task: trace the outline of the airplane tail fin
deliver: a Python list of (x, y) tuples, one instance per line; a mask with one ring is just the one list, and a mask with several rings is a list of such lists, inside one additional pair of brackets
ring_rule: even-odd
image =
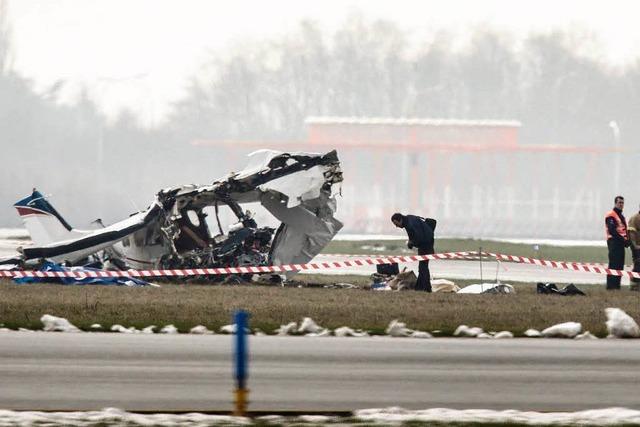
[(31, 195), (15, 203), (14, 206), (31, 236), (32, 241), (38, 246), (45, 245), (58, 241), (65, 240), (77, 237), (77, 233), (45, 198), (46, 197), (34, 188)]

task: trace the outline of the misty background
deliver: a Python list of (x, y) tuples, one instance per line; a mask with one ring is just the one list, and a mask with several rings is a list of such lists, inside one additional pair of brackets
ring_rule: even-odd
[[(519, 145), (549, 144), (576, 147), (611, 147), (612, 151), (587, 166), (584, 157), (566, 157), (558, 164), (528, 161), (525, 153), (518, 159), (516, 187), (504, 196), (526, 198), (533, 181), (545, 178), (553, 186), (558, 203), (574, 193), (587, 175), (595, 178), (589, 184), (594, 190), (588, 210), (574, 209), (566, 216), (560, 203), (553, 211), (541, 204), (538, 223), (510, 221), (511, 227), (483, 225), (497, 220), (490, 205), (501, 204), (501, 192), (488, 197), (474, 193), (485, 213), (460, 227), (461, 222), (473, 215), (468, 206), (460, 205), (444, 229), (450, 235), (461, 229), (467, 237), (503, 236), (578, 238), (603, 238), (603, 214), (611, 208), (615, 194), (626, 195), (628, 216), (638, 208), (638, 138), (640, 134), (640, 60), (613, 67), (595, 53), (603, 49), (596, 35), (584, 29), (562, 30), (530, 34), (517, 43), (511, 34), (488, 27), (468, 28), (468, 46), (455, 49), (455, 34), (438, 30), (418, 42), (395, 22), (369, 20), (355, 13), (340, 28), (329, 33), (311, 20), (300, 21), (295, 30), (258, 41), (234, 44), (223, 55), (212, 51), (201, 69), (188, 78), (186, 95), (172, 103), (164, 121), (152, 127), (141, 124), (137, 111), (123, 110), (114, 118), (105, 115), (86, 90), (73, 102), (61, 102), (61, 94), (68, 82), (62, 77), (45, 90), (36, 90), (34, 83), (15, 70), (12, 59), (16, 53), (7, 3), (0, 0), (0, 141), (2, 164), (0, 171), (0, 227), (18, 227), (22, 225), (11, 205), (36, 187), (45, 194), (72, 225), (83, 229), (98, 216), (109, 224), (147, 206), (160, 188), (190, 183), (206, 184), (244, 166), (247, 161), (237, 153), (247, 154), (255, 149), (240, 144), (249, 140), (268, 148), (308, 139), (305, 119), (311, 116), (517, 120), (521, 123), (518, 138)], [(378, 196), (370, 200), (363, 193), (375, 193), (377, 189), (349, 184), (349, 179), (371, 165), (352, 151), (343, 163), (345, 186), (337, 214), (349, 232), (381, 232), (383, 228), (365, 229), (361, 212), (356, 219), (353, 209), (339, 210), (344, 203), (371, 204), (371, 215), (382, 218), (389, 211), (408, 211), (411, 207), (399, 199), (382, 211), (373, 204), (384, 204), (389, 190), (377, 190)], [(474, 170), (475, 161), (466, 161), (463, 167), (448, 165), (459, 183), (452, 191), (471, 182), (478, 188), (497, 188), (496, 180), (486, 168)], [(393, 172), (388, 179), (401, 190), (402, 162), (385, 164)], [(444, 211), (429, 207), (429, 197), (424, 198), (424, 212), (442, 219)], [(508, 215), (522, 217), (528, 209), (524, 204)], [(618, 187), (614, 186), (616, 154), (620, 162)], [(201, 141), (224, 142), (220, 149)], [(610, 123), (619, 128), (618, 141)], [(550, 232), (549, 223), (562, 223)], [(612, 152), (620, 144), (620, 155)]]

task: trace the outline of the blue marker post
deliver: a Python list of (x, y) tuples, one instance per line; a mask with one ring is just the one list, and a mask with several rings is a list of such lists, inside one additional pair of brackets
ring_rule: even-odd
[(246, 411), (248, 390), (246, 388), (246, 382), (248, 375), (247, 337), (246, 331), (248, 328), (248, 320), (249, 314), (242, 310), (237, 310), (234, 315), (234, 320), (236, 328), (235, 339), (235, 377), (236, 381), (235, 400), (235, 408), (234, 415), (239, 416), (244, 416)]

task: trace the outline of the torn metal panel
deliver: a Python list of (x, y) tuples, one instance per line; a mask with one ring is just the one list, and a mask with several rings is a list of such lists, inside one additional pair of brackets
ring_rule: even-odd
[[(250, 154), (251, 160), (247, 168), (237, 173), (231, 173), (209, 185), (183, 185), (160, 190), (149, 208), (113, 225), (97, 230), (83, 231), (72, 228), (39, 193), (17, 203), (18, 212), (29, 230), (43, 231), (31, 234), (36, 246), (23, 249), (25, 260), (47, 258), (57, 261), (80, 262), (90, 254), (121, 268), (189, 268), (304, 263), (312, 260), (343, 226), (335, 217), (336, 205), (335, 196), (343, 179), (336, 151), (324, 154), (308, 153), (285, 153), (268, 150), (261, 150)], [(260, 227), (241, 204), (258, 202), (281, 222), (277, 232), (271, 227)], [(227, 206), (236, 217), (233, 224), (227, 224), (228, 234), (224, 234), (219, 215), (220, 206)], [(212, 232), (206, 219), (208, 206), (215, 208), (217, 230)], [(42, 200), (37, 217), (27, 203), (27, 199)], [(55, 241), (42, 241), (41, 237), (56, 235)]]

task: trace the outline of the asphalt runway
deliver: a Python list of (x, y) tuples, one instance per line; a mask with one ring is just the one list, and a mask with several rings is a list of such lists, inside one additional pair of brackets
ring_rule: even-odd
[[(490, 340), (440, 338), (427, 340), (383, 337), (361, 338), (250, 337), (249, 411), (348, 411), (361, 408), (400, 406), (408, 409), (445, 408), (468, 409), (473, 408), (566, 411), (611, 407), (639, 409), (638, 388), (640, 381), (640, 340), (608, 340), (584, 341), (549, 339), (524, 339)], [(87, 410), (115, 407), (132, 411), (196, 411), (231, 410), (233, 406), (231, 336), (139, 335), (100, 333), (79, 333), (9, 332), (0, 335), (0, 408), (19, 410)]]

